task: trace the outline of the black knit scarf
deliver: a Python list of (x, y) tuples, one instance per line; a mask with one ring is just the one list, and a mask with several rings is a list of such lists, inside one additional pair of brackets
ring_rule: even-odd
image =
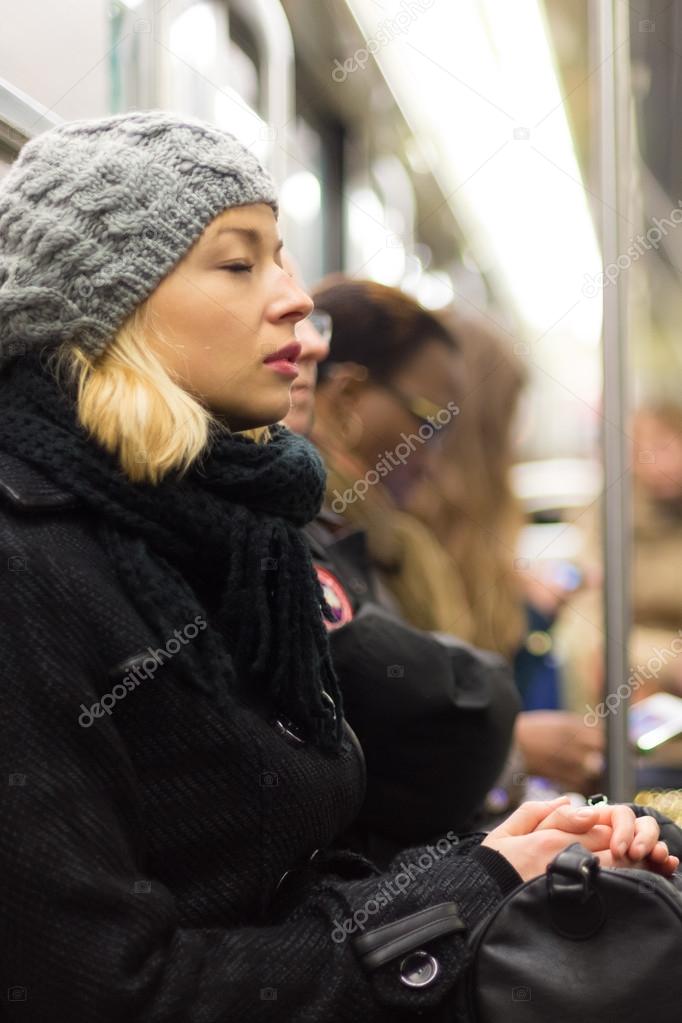
[(203, 458), (182, 477), (171, 473), (158, 484), (132, 483), (119, 467), (116, 459), (92, 439), (77, 421), (74, 396), (67, 384), (57, 382), (44, 356), (22, 355), (0, 373), (0, 447), (35, 466), (94, 510), (98, 533), (128, 593), (163, 645), (200, 612), (210, 625), (175, 656), (184, 659), (185, 677), (227, 709), (237, 693), (248, 693), (300, 727), (310, 740), (329, 752), (338, 749), (341, 731), (341, 699), (329, 655), (323, 616), (329, 613), (300, 528), (315, 517), (322, 501), (325, 478), (322, 462), (310, 443), (281, 426), (271, 427), (271, 442), (258, 444), (243, 435), (216, 434)]

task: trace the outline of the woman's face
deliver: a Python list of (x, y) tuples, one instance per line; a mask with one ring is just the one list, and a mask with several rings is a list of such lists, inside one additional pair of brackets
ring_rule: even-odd
[[(374, 468), (385, 458), (381, 482), (399, 502), (420, 479), (427, 466), (430, 455), (449, 429), (456, 428), (457, 400), (462, 391), (461, 357), (439, 339), (430, 339), (423, 342), (416, 352), (390, 379), (390, 385), (386, 386), (367, 378), (367, 370), (353, 363), (346, 363), (334, 368), (331, 377), (318, 387), (315, 409), (316, 414), (313, 438), (322, 446), (350, 454), (362, 469)], [(431, 407), (429, 425), (411, 409), (418, 400), (422, 409), (424, 401)], [(426, 426), (428, 430), (420, 435), (418, 430)]]
[(635, 457), (633, 463), (634, 472), (639, 483), (653, 499), (664, 501), (678, 501), (682, 495), (682, 435), (653, 411), (642, 410), (635, 416), (633, 437)]
[(150, 343), (171, 375), (185, 389), (222, 418), (233, 431), (276, 423), (289, 411), (291, 386), (299, 374), (295, 364), (301, 347), (294, 334), (295, 324), (312, 312), (313, 301), (282, 267), (281, 242), (273, 210), (264, 203), (228, 209), (215, 218), (173, 271), (164, 278), (149, 299), (153, 334)]
[[(311, 320), (307, 319), (297, 326), (297, 337), (302, 346), (299, 358), (299, 375), (291, 388), (291, 407), (284, 421), (285, 425), (294, 432), (309, 436), (313, 425), (315, 409), (315, 390), (317, 378), (317, 366), (329, 355), (329, 342), (320, 334)], [(283, 265), (297, 283), (303, 286), (299, 268), (289, 253), (283, 252)]]

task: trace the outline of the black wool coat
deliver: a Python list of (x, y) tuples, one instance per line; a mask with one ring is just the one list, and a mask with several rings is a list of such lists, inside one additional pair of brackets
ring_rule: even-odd
[(350, 837), (357, 849), (383, 865), (405, 846), (425, 844), (451, 829), (459, 833), (473, 830), (485, 798), (502, 771), (511, 745), (514, 722), (521, 703), (511, 667), (501, 656), (474, 648), (456, 638), (412, 628), (391, 605), (373, 569), (363, 530), (349, 529), (342, 518), (325, 508), (304, 530), (324, 591), (337, 612), (337, 624), (329, 633), (331, 653), (343, 695), (345, 713), (364, 750), (367, 766), (366, 796)]
[(8, 991), (4, 1018), (32, 1023), (241, 1023), (279, 1020), (291, 1023), (451, 1019), (455, 987), (461, 975), (468, 933), (520, 880), (506, 860), (480, 844), (482, 836), (444, 835), (435, 846), (404, 850), (383, 872), (363, 857), (341, 848), (341, 836), (363, 804), (363, 751), (348, 728), (340, 755), (327, 755), (300, 740), (288, 723), (242, 701), (229, 716), (184, 683), (171, 656), (154, 660), (151, 651), (189, 641), (201, 624), (178, 622), (175, 638), (155, 636), (139, 616), (93, 532), (92, 513), (22, 460), (0, 452), (0, 696), (2, 825), (0, 841), (0, 990)]

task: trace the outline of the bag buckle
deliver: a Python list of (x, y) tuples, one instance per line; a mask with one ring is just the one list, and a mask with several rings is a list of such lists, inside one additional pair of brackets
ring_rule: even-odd
[(546, 879), (550, 918), (555, 929), (564, 936), (575, 940), (589, 937), (600, 929), (605, 919), (605, 907), (595, 884), (600, 870), (600, 865), (597, 857), (578, 843), (573, 843), (561, 852), (547, 868)]

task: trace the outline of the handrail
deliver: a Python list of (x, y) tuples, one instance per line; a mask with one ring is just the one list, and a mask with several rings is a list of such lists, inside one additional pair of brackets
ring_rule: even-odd
[(34, 99), (5, 80), (0, 77), (0, 139), (15, 152), (31, 137), (60, 123), (62, 119)]

